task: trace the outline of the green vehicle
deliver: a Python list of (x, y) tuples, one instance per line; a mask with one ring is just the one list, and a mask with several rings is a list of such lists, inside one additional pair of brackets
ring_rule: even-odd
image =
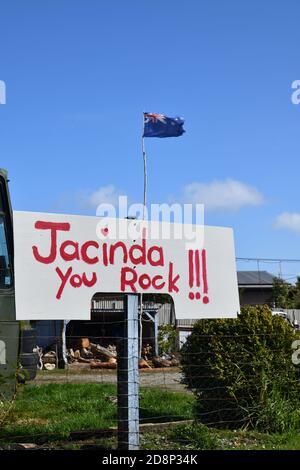
[(13, 264), (14, 260), (13, 229), (12, 210), (9, 195), (7, 173), (5, 170), (0, 169), (0, 401), (6, 399), (11, 399), (15, 393), (16, 385), (16, 373), (18, 364), (19, 346), (19, 322), (16, 321), (15, 306), (15, 298), (14, 277)]

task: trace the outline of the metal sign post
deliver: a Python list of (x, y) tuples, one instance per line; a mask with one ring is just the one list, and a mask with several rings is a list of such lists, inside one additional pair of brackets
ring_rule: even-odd
[(139, 353), (139, 323), (138, 300), (138, 295), (131, 294), (125, 296), (125, 318), (123, 332), (118, 349), (118, 366), (117, 370), (118, 386), (118, 448), (125, 450), (139, 450), (139, 371), (138, 367)]

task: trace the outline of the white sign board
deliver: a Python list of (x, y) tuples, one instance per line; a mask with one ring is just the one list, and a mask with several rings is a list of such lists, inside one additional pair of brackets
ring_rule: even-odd
[[(165, 234), (175, 229), (179, 230), (176, 236), (185, 225), (122, 219), (122, 220), (70, 215), (24, 212), (14, 212), (15, 281), (16, 295), (16, 320), (30, 319), (34, 320), (53, 319), (90, 319), (91, 298), (97, 293), (145, 293), (168, 294), (173, 298), (176, 318), (184, 319), (235, 317), (239, 311), (239, 303), (233, 234), (232, 230), (228, 228), (201, 226), (202, 240), (195, 244), (188, 244), (185, 237), (176, 238)], [(118, 234), (132, 232), (134, 238), (115, 236), (118, 221)], [(162, 229), (164, 236), (154, 239), (148, 235)]]

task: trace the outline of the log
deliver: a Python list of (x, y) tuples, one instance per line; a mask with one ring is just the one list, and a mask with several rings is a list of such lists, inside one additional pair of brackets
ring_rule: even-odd
[(115, 354), (117, 354), (117, 349), (115, 345), (109, 345), (107, 348), (109, 351)]
[(79, 341), (79, 345), (81, 349), (85, 348), (86, 349), (90, 348), (90, 340), (87, 338), (81, 338)]
[(152, 346), (149, 344), (147, 344), (143, 346), (141, 355), (147, 362), (148, 358), (152, 355)]
[(90, 343), (90, 346), (92, 351), (95, 356), (103, 356), (106, 358), (116, 358), (117, 356), (117, 354), (116, 353), (111, 351), (108, 349), (103, 347), (98, 344)]
[(37, 445), (38, 444), (32, 443), (19, 443), (21, 444), (16, 444), (16, 449), (27, 450), (29, 450), (36, 449)]
[(140, 359), (139, 362), (139, 368), (148, 368), (152, 369), (152, 368), (145, 359)]
[(107, 362), (112, 364), (116, 364), (117, 363), (117, 359), (115, 358), (109, 358)]
[(92, 359), (86, 359), (84, 358), (80, 357), (76, 360), (78, 360), (78, 362), (83, 363), (91, 363)]
[(78, 362), (85, 363), (90, 363), (91, 359), (86, 359), (82, 357), (81, 358), (81, 354), (79, 350), (76, 350), (74, 353), (74, 357)]
[(73, 355), (74, 358), (77, 359), (81, 357), (80, 352), (79, 350), (76, 350)]
[(56, 366), (55, 364), (51, 363), (47, 363), (49, 362), (43, 364), (44, 368), (45, 369), (49, 371), (54, 370)]
[(80, 355), (81, 357), (86, 359), (93, 358), (94, 356), (92, 351), (88, 349), (84, 348), (82, 348), (80, 352)]
[(164, 359), (158, 356), (156, 356), (152, 358), (152, 362), (155, 367), (158, 368), (171, 367), (171, 365), (172, 365), (170, 360)]
[(47, 363), (52, 364), (56, 364), (57, 360), (56, 361), (56, 357), (52, 356), (43, 356), (41, 359), (43, 364)]
[(105, 362), (91, 362), (90, 364), (90, 368), (93, 369), (116, 369), (117, 367), (117, 363)]
[(172, 367), (176, 367), (179, 366), (180, 362), (179, 361), (176, 357), (173, 357), (171, 360), (171, 365)]

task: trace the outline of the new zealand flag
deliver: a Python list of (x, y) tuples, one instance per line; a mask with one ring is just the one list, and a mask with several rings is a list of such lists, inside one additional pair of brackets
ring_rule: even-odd
[(185, 131), (183, 128), (184, 120), (179, 117), (172, 118), (165, 116), (161, 114), (151, 113), (146, 112), (144, 115), (144, 130), (143, 137), (157, 137), (161, 138), (170, 137), (177, 137), (182, 135)]

